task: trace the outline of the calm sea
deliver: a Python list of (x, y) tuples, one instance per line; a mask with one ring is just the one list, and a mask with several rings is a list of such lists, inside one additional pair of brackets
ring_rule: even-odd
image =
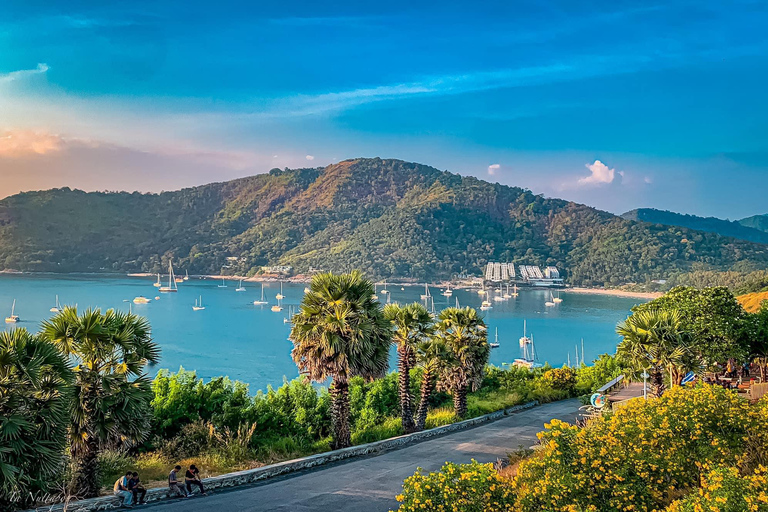
[[(226, 288), (220, 288), (221, 281), (193, 279), (178, 285), (178, 294), (160, 294), (152, 285), (155, 279), (74, 275), (60, 276), (2, 275), (0, 279), (0, 317), (9, 316), (14, 298), (20, 321), (16, 326), (37, 331), (42, 320), (49, 317), (57, 294), (62, 305), (76, 305), (82, 309), (89, 307), (131, 309), (151, 321), (154, 338), (162, 348), (162, 360), (153, 373), (159, 368), (196, 370), (199, 376), (206, 378), (223, 375), (249, 383), (252, 391), (282, 384), (283, 378), (293, 379), (298, 374), (290, 356), (291, 344), (287, 339), (291, 325), (284, 323), (291, 305), (296, 307), (302, 298), (304, 285), (283, 284), (285, 311), (278, 313), (270, 309), (279, 290), (279, 283), (265, 283), (265, 294), (270, 303), (266, 306), (254, 306), (252, 302), (260, 297), (260, 283), (244, 283), (246, 291), (236, 293), (237, 283), (229, 281)], [(561, 292), (563, 302), (554, 307), (544, 307), (550, 292), (542, 290), (520, 290), (519, 297), (503, 302), (494, 302), (493, 309), (483, 312), (489, 328), (489, 340), (493, 340), (497, 328), (500, 347), (492, 351), (491, 362), (499, 366), (521, 356), (518, 340), (523, 332), (523, 321), (527, 321), (528, 334), (533, 334), (538, 360), (557, 366), (562, 365), (569, 358), (574, 363), (576, 348), (583, 338), (585, 358), (589, 360), (604, 352), (613, 353), (618, 340), (615, 325), (627, 316), (631, 307), (643, 300)], [(439, 288), (432, 288), (436, 309), (454, 305), (457, 297), (461, 306), (480, 307), (481, 297), (474, 291), (458, 289), (450, 299), (441, 295)], [(401, 302), (418, 301), (424, 287), (403, 287), (390, 285), (391, 300)], [(152, 302), (143, 306), (128, 302), (141, 295), (151, 298)], [(206, 310), (193, 312), (192, 307), (200, 295)], [(2, 323), (0, 328), (9, 329), (12, 325)]]

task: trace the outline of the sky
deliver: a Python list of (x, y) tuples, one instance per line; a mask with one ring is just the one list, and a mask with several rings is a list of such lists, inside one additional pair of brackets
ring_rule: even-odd
[(89, 190), (171, 190), (265, 172), (274, 167), (315, 167), (354, 157), (398, 158), (584, 203), (616, 213), (643, 206), (732, 219), (768, 212), (768, 5), (765, 1), (639, 1), (439, 2), (264, 2), (133, 1), (129, 2), (5, 0), (0, 15), (0, 198), (21, 191), (67, 186)]

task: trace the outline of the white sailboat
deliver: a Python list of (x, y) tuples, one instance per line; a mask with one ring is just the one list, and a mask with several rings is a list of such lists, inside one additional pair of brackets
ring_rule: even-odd
[(479, 288), (478, 292), (477, 290), (478, 295), (485, 295), (486, 293), (486, 291), (484, 287), (484, 283), (483, 283), (480, 290)]
[(524, 318), (524, 330), (523, 335), (519, 340), (520, 347), (521, 346), (525, 346), (531, 343), (532, 342), (531, 338), (528, 337), (526, 333), (527, 323), (527, 322)]
[(380, 292), (380, 294), (384, 295), (389, 294), (389, 292), (387, 288), (387, 284), (385, 279), (383, 286), (383, 288)]
[(222, 278), (222, 282), (219, 286), (218, 284), (218, 288), (226, 288), (228, 287), (224, 278)]
[(264, 284), (262, 281), (261, 286), (261, 298), (258, 300), (256, 300), (252, 303), (255, 305), (264, 305), (268, 304), (268, 302), (265, 298), (264, 291)]
[(277, 294), (276, 297), (277, 300), (281, 300), (284, 298), (283, 291), (283, 283), (284, 282), (280, 281), (280, 293)]
[(513, 292), (511, 294), (512, 297), (517, 297), (518, 295), (518, 291), (517, 286), (515, 283), (513, 290)]
[(55, 300), (55, 306), (51, 308), (50, 307), (50, 312), (60, 312), (62, 309), (60, 304), (58, 295), (56, 295)]
[(501, 288), (497, 288), (496, 292), (493, 297), (493, 300), (496, 302), (500, 302), (504, 300), (503, 295)]
[(283, 310), (282, 303), (282, 295), (278, 293), (277, 297), (278, 297), (277, 301), (278, 301), (276, 305), (271, 306), (271, 311), (275, 312), (279, 312)]
[(133, 299), (133, 303), (136, 304), (148, 304), (152, 300), (143, 296), (138, 296)]
[(243, 287), (243, 282), (242, 278), (239, 282), (239, 284), (238, 289), (237, 287), (235, 291), (238, 292), (243, 292), (247, 290), (245, 289), (247, 288)]
[(5, 320), (6, 323), (15, 323), (19, 322), (19, 316), (15, 314), (15, 307), (16, 301), (14, 298), (12, 306), (12, 310), (10, 316), (6, 317)]
[(549, 300), (545, 302), (545, 306), (550, 307), (554, 306), (557, 304), (554, 302), (554, 298), (551, 292), (550, 291), (551, 300)]
[(523, 357), (515, 359), (513, 365), (516, 366), (530, 369), (534, 368), (538, 368), (543, 367), (541, 363), (536, 362), (535, 351), (535, 347), (533, 343), (533, 339), (531, 335), (530, 349), (528, 344), (523, 345)]
[(154, 284), (153, 282), (153, 286), (158, 288), (162, 287), (161, 278), (161, 276), (159, 272), (157, 275), (157, 280)]
[(286, 324), (290, 323), (293, 315), (295, 314), (293, 306), (289, 306), (288, 315), (288, 316), (284, 318), (283, 322)]
[(556, 297), (553, 296), (552, 299), (553, 302), (556, 303), (561, 303), (563, 299), (559, 297), (559, 292), (558, 291), (558, 296)]
[(455, 306), (457, 309), (460, 308), (459, 300), (457, 296), (455, 299)]
[(492, 303), (486, 299), (482, 301), (480, 309), (481, 310), (485, 311), (486, 310), (492, 309)]
[(188, 281), (189, 279), (188, 270), (185, 270), (185, 275), (183, 279), (183, 281)]
[(167, 293), (177, 292), (178, 291), (174, 274), (172, 263), (172, 261), (169, 261), (169, 279), (168, 286), (161, 286), (159, 289), (160, 292)]
[(447, 288), (443, 293), (444, 296), (448, 297), (452, 296), (453, 292), (450, 288), (450, 282)]
[(201, 295), (198, 300), (197, 298), (193, 307), (194, 312), (195, 311), (198, 311), (205, 310), (205, 306), (203, 306), (202, 299)]
[(421, 295), (421, 299), (423, 300), (427, 300), (431, 295), (429, 291), (428, 285), (429, 284), (425, 283), (425, 293)]
[(492, 348), (498, 348), (500, 345), (498, 341), (498, 328), (496, 328), (495, 331), (495, 337), (494, 342), (488, 344)]
[(507, 282), (505, 292), (503, 295), (503, 299), (507, 300), (511, 298), (512, 296), (509, 291), (509, 285)]

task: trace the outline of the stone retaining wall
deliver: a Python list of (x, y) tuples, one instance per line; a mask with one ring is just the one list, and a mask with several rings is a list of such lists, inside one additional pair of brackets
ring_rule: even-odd
[[(266, 479), (285, 474), (303, 470), (350, 458), (390, 451), (410, 444), (496, 420), (512, 413), (538, 405), (537, 400), (528, 403), (467, 420), (435, 428), (371, 443), (323, 453), (252, 469), (235, 472), (204, 479), (206, 489), (219, 489), (250, 484)], [(49, 505), (36, 508), (34, 512), (90, 512), (117, 509), (120, 501), (114, 496), (101, 497), (71, 502), (67, 507), (63, 504)], [(167, 488), (148, 489), (146, 497), (147, 502), (170, 499)]]

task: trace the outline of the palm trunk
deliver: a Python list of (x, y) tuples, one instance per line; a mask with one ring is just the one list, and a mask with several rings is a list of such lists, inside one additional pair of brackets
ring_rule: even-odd
[(412, 358), (409, 347), (402, 345), (398, 345), (399, 394), (400, 406), (401, 410), (402, 426), (405, 433), (411, 433), (415, 431), (415, 427), (412, 408), (412, 400), (410, 390), (410, 361)]
[(331, 410), (333, 434), (333, 440), (331, 445), (331, 449), (339, 449), (351, 446), (351, 435), (349, 421), (350, 408), (349, 393), (349, 383), (345, 380), (334, 380), (329, 390), (331, 397)]
[(422, 379), (420, 390), (420, 400), (416, 415), (416, 430), (423, 430), (425, 427), (427, 417), (429, 401), (435, 388), (435, 380), (433, 374), (429, 369), (425, 368)]
[(467, 386), (456, 386), (453, 390), (453, 400), (455, 413), (458, 418), (463, 418), (467, 413)]
[(656, 398), (661, 397), (665, 389), (664, 380), (664, 375), (662, 371), (657, 368), (651, 369), (650, 381), (652, 393)]
[(89, 498), (98, 496), (100, 491), (99, 484), (98, 447), (98, 443), (94, 436), (91, 435), (85, 444), (82, 450), (74, 459), (75, 466), (74, 477), (74, 484), (75, 494), (82, 498)]

